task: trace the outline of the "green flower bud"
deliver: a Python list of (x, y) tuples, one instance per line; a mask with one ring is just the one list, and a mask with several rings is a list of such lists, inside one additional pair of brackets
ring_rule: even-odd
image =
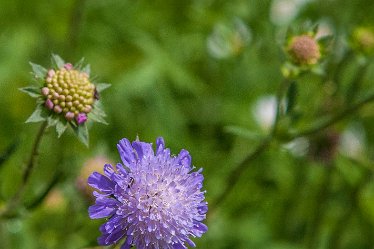
[(353, 41), (354, 45), (359, 52), (369, 55), (374, 54), (374, 34), (373, 30), (363, 27), (361, 27), (356, 29), (353, 33)]

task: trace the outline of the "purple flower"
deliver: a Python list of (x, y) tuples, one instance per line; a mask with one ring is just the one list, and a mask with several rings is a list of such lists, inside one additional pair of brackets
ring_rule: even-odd
[(156, 152), (153, 151), (152, 144), (138, 141), (130, 142), (126, 139), (121, 139), (117, 147), (124, 165), (118, 163), (115, 168), (109, 164), (104, 165), (104, 175), (94, 171), (88, 179), (88, 184), (100, 191), (94, 193), (97, 202), (89, 208), (89, 214), (91, 219), (104, 218), (110, 218), (99, 228), (102, 234), (98, 239), (99, 245), (109, 245), (125, 239), (121, 249), (127, 249), (134, 245), (138, 249), (178, 249), (187, 248), (186, 243), (190, 246), (195, 247), (194, 243), (189, 237), (199, 237), (207, 231), (207, 226), (201, 222), (206, 218), (207, 204), (204, 200), (205, 191), (201, 190), (203, 183), (202, 169), (193, 172), (194, 167), (191, 166), (191, 157), (187, 151), (182, 149), (178, 156), (172, 156), (169, 149), (165, 147), (163, 138), (158, 138), (156, 142)]

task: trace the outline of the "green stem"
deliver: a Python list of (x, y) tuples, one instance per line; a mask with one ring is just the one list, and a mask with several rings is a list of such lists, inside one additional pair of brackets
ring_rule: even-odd
[(336, 89), (335, 93), (336, 95), (339, 91), (341, 87), (341, 80), (340, 78), (342, 74), (344, 68), (352, 61), (354, 53), (351, 51), (347, 51), (344, 55), (340, 62), (335, 69), (334, 72), (332, 80), (336, 85)]
[(332, 177), (332, 172), (335, 165), (331, 163), (327, 165), (327, 172), (323, 172), (324, 176), (321, 183), (317, 193), (316, 200), (314, 201), (315, 205), (312, 209), (314, 211), (311, 217), (306, 236), (306, 248), (313, 249), (318, 247), (317, 242), (319, 229), (321, 228), (325, 213), (327, 212), (326, 208), (328, 207), (327, 202), (329, 194), (329, 188), (331, 183)]
[[(361, 189), (372, 179), (373, 175), (370, 170), (367, 170), (364, 177), (358, 185), (346, 191), (348, 193), (349, 201), (348, 199), (349, 207), (345, 211), (345, 212), (339, 219), (335, 225), (332, 231), (329, 241), (329, 248), (336, 249), (340, 248), (340, 242), (345, 230), (349, 227), (348, 224), (356, 210), (359, 210), (358, 204), (358, 200)], [(359, 217), (363, 222), (367, 222), (365, 218)], [(373, 230), (369, 224), (370, 229), (367, 230)]]
[(4, 209), (0, 211), (0, 217), (4, 217), (4, 216), (8, 215), (9, 212), (14, 211), (15, 207), (18, 205), (22, 195), (30, 178), (31, 173), (35, 165), (35, 160), (38, 154), (38, 149), (43, 136), (45, 133), (48, 124), (45, 120), (40, 127), (38, 132), (35, 138), (27, 163), (22, 175), (22, 180), (20, 185), (17, 191), (14, 196), (10, 199)]
[(227, 198), (230, 193), (231, 193), (243, 172), (246, 168), (249, 162), (253, 161), (254, 160), (270, 145), (271, 139), (272, 138), (267, 138), (260, 144), (256, 147), (256, 149), (249, 154), (239, 163), (237, 167), (232, 170), (229, 174), (226, 180), (227, 184), (225, 184), (223, 188), (224, 188), (220, 195), (213, 200), (210, 204), (210, 212), (208, 213), (214, 213), (213, 211)]
[(214, 200), (210, 203), (210, 213), (214, 213), (213, 211), (227, 198), (234, 188), (244, 171), (248, 166), (250, 162), (254, 160), (260, 155), (261, 155), (264, 150), (269, 147), (273, 138), (276, 133), (277, 127), (278, 122), (279, 122), (282, 111), (281, 110), (281, 103), (282, 99), (290, 84), (290, 81), (286, 78), (279, 86), (276, 98), (276, 115), (274, 123), (270, 135), (266, 138), (250, 153), (230, 172), (227, 178), (226, 182), (230, 184), (224, 184), (224, 188), (220, 195)]
[(333, 116), (316, 122), (311, 126), (310, 127), (295, 133), (290, 133), (288, 136), (288, 140), (292, 140), (298, 137), (306, 136), (311, 135), (328, 127), (344, 119), (353, 114), (365, 105), (373, 101), (374, 101), (374, 93), (372, 93), (358, 102), (347, 107), (347, 108)]
[(357, 72), (356, 71), (355, 76), (348, 88), (346, 95), (346, 103), (348, 104), (352, 102), (356, 96), (360, 89), (362, 84), (362, 80), (369, 65), (370, 64), (366, 62), (362, 64), (360, 64), (360, 65)]
[[(278, 92), (277, 97), (277, 110), (275, 122), (274, 122), (272, 131), (268, 137), (261, 143), (257, 146), (255, 150), (246, 156), (238, 165), (234, 170), (230, 172), (227, 178), (227, 182), (231, 184), (225, 184), (224, 190), (221, 193), (210, 205), (211, 213), (225, 200), (234, 188), (239, 179), (243, 172), (247, 167), (248, 163), (256, 159), (271, 143), (276, 136), (277, 127), (279, 122), (281, 112), (280, 107), (281, 100), (288, 87), (290, 83), (287, 79), (281, 85)], [(374, 101), (374, 92), (356, 103), (351, 105), (342, 111), (333, 116), (323, 120), (317, 122), (310, 127), (295, 133), (289, 133), (287, 137), (290, 140), (300, 137), (314, 134), (336, 123), (349, 116), (357, 111), (365, 105), (373, 101)]]

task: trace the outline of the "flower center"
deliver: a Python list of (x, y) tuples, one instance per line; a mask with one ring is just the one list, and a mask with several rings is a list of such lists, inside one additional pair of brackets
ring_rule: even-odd
[(291, 56), (292, 56), (296, 63), (301, 64), (310, 64), (308, 65), (316, 64), (321, 55), (320, 54), (319, 46), (315, 39), (312, 37), (308, 35), (300, 35), (302, 36), (297, 36), (293, 38), (292, 39), (289, 46), (288, 50)]
[(56, 71), (52, 69), (48, 71), (45, 85), (42, 89), (42, 93), (46, 98), (46, 102), (45, 104), (47, 108), (52, 110), (57, 113), (64, 113), (66, 119), (70, 121), (74, 118), (78, 118), (82, 115), (88, 114), (92, 109), (92, 104), (94, 103), (95, 87), (89, 80), (89, 77), (87, 73), (75, 70), (68, 67), (68, 69), (62, 68)]

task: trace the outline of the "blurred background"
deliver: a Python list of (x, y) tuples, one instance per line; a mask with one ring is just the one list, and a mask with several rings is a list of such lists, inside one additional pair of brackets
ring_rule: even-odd
[[(58, 54), (67, 61), (74, 63), (83, 57), (91, 66), (91, 71), (97, 82), (105, 82), (113, 84), (101, 97), (109, 125), (95, 124), (90, 127), (90, 144), (89, 149), (78, 141), (70, 129), (58, 140), (54, 129), (49, 129), (41, 144), (38, 160), (16, 216), (0, 219), (0, 248), (95, 248), (100, 226), (105, 220), (89, 220), (87, 208), (93, 202), (85, 185), (86, 177), (105, 163), (120, 161), (115, 145), (122, 138), (136, 139), (137, 134), (142, 141), (153, 142), (161, 135), (176, 155), (183, 147), (190, 152), (195, 166), (204, 168), (206, 199), (212, 205), (206, 222), (210, 230), (201, 238), (194, 239), (198, 248), (279, 249), (314, 248), (334, 248), (359, 249), (374, 248), (374, 155), (374, 105), (369, 103), (345, 119), (320, 132), (289, 141), (277, 139), (245, 167), (232, 183), (227, 181), (228, 174), (269, 134), (275, 115), (275, 94), (282, 79), (281, 68), (286, 59), (282, 50), (284, 35), (288, 27), (301, 25), (307, 22), (319, 24), (320, 35), (334, 35), (334, 43), (326, 58), (322, 76), (311, 73), (301, 77), (297, 84), (293, 117), (283, 126), (288, 130), (300, 130), (324, 116), (333, 115), (346, 108), (345, 95), (353, 79), (361, 77), (360, 88), (355, 96), (357, 101), (368, 92), (373, 92), (374, 64), (350, 48), (351, 35), (356, 28), (374, 26), (374, 1), (364, 0), (349, 1), (345, 0), (186, 0), (182, 1), (162, 0), (92, 0), (40, 1), (0, 0), (0, 207), (13, 195), (21, 181), (21, 175), (39, 125), (24, 123), (35, 107), (35, 100), (18, 90), (32, 82), (30, 61), (49, 68), (51, 53)], [(232, 185), (232, 191), (221, 197), (227, 185)], [(332, 67), (335, 74), (334, 78), (325, 77)], [(334, 79), (342, 86), (337, 89)]]

